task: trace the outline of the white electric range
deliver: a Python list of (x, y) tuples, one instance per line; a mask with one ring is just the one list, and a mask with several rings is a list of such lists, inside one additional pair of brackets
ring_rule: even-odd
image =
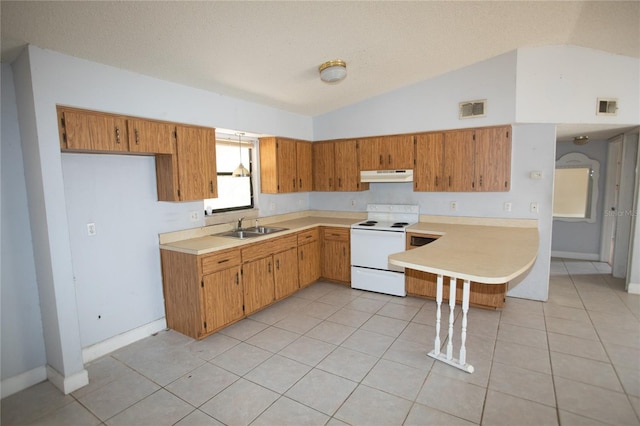
[(388, 256), (405, 250), (405, 236), (407, 227), (419, 221), (419, 205), (380, 204), (367, 204), (367, 220), (351, 225), (351, 288), (365, 290), (399, 296), (406, 296), (404, 274), (404, 268), (388, 264)]

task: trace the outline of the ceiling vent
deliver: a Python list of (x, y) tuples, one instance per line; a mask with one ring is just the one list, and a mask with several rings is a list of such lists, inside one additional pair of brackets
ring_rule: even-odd
[(614, 116), (617, 115), (617, 109), (618, 111), (617, 102), (617, 98), (597, 98), (597, 108), (596, 115)]
[(473, 118), (482, 117), (486, 116), (486, 107), (487, 99), (483, 100), (479, 100), (462, 102), (459, 103), (459, 119)]

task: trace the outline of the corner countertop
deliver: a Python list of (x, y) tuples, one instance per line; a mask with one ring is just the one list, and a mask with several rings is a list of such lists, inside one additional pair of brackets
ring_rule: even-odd
[[(406, 231), (440, 236), (437, 241), (421, 247), (390, 255), (389, 262), (402, 267), (489, 284), (501, 284), (516, 278), (532, 266), (537, 257), (539, 240), (537, 219), (474, 218), (424, 215), (420, 217), (420, 222), (409, 227)], [(367, 213), (314, 211), (309, 211), (270, 217), (260, 218), (260, 224), (288, 228), (287, 231), (243, 240), (213, 235), (233, 229), (233, 225), (215, 225), (164, 234), (160, 234), (160, 248), (196, 255), (202, 255), (224, 249), (239, 247), (320, 226), (349, 227), (365, 218)]]
[(389, 263), (396, 265), (431, 273), (489, 284), (499, 284), (507, 282), (517, 277), (529, 269), (535, 261), (538, 253), (539, 239), (537, 226), (506, 226), (420, 222), (408, 228), (407, 232), (423, 233), (442, 236), (430, 244), (407, 251), (389, 255)]
[[(163, 249), (197, 255), (201, 255), (224, 249), (238, 247), (298, 232), (318, 226), (347, 227), (363, 219), (357, 218), (323, 217), (321, 216), (306, 216), (296, 218), (277, 221), (260, 221), (260, 225), (288, 228), (286, 231), (276, 233), (247, 239), (238, 239), (230, 237), (224, 237), (213, 235), (222, 232), (233, 229), (227, 225), (227, 229), (212, 227), (207, 227), (201, 228), (195, 232), (205, 235), (162, 243), (162, 238), (160, 248)], [(188, 235), (194, 235), (194, 231), (191, 231)]]

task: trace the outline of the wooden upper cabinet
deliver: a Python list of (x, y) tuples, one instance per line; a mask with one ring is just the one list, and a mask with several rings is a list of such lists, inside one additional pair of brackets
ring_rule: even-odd
[(310, 191), (312, 187), (312, 169), (311, 160), (312, 150), (311, 143), (292, 139), (271, 137), (260, 139), (260, 161), (261, 193), (285, 193)]
[(475, 133), (475, 191), (510, 191), (511, 159), (511, 126), (503, 126), (501, 127), (477, 129)]
[(326, 142), (315, 142), (312, 144), (313, 152), (313, 189), (316, 191), (334, 191), (335, 161), (335, 155), (334, 148), (335, 142), (328, 141)]
[(156, 168), (158, 192), (158, 200), (163, 201), (180, 201), (199, 200), (217, 197), (216, 149), (215, 144), (215, 129), (211, 128), (191, 126), (176, 126), (176, 153), (172, 155), (156, 155)]
[(474, 130), (460, 130), (456, 131), (445, 132), (444, 157), (445, 161), (444, 168), (445, 187), (447, 191), (455, 192), (474, 191)]
[(312, 143), (305, 141), (296, 141), (296, 164), (297, 186), (296, 188), (298, 192), (308, 192), (313, 190), (313, 175), (312, 152)]
[(175, 140), (174, 135), (175, 129), (175, 125), (171, 123), (159, 122), (137, 119), (127, 119), (129, 147), (130, 152), (148, 153), (171, 154), (175, 152)]
[(359, 142), (356, 140), (342, 140), (335, 142), (334, 146), (335, 166), (335, 191), (358, 191), (369, 188), (369, 183), (360, 183), (359, 148)]
[(412, 169), (414, 156), (413, 135), (395, 135), (362, 139), (360, 146), (360, 165), (362, 170), (380, 170), (403, 169)]
[(128, 152), (127, 121), (125, 117), (109, 114), (57, 107), (57, 112), (60, 135), (61, 149), (71, 151), (116, 152)]
[(444, 179), (444, 134), (440, 132), (434, 133), (427, 133), (416, 135), (415, 144), (414, 188), (415, 191), (446, 191), (448, 183)]

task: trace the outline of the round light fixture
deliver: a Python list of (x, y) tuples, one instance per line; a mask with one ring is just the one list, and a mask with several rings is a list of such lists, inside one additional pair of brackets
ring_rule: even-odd
[(346, 65), (345, 61), (341, 60), (332, 60), (324, 63), (319, 66), (319, 71), (321, 80), (327, 83), (336, 83), (344, 79), (347, 74)]
[(580, 135), (582, 136), (578, 136), (574, 137), (573, 142), (574, 144), (579, 145), (583, 145), (587, 144), (589, 140), (589, 136), (585, 135)]

